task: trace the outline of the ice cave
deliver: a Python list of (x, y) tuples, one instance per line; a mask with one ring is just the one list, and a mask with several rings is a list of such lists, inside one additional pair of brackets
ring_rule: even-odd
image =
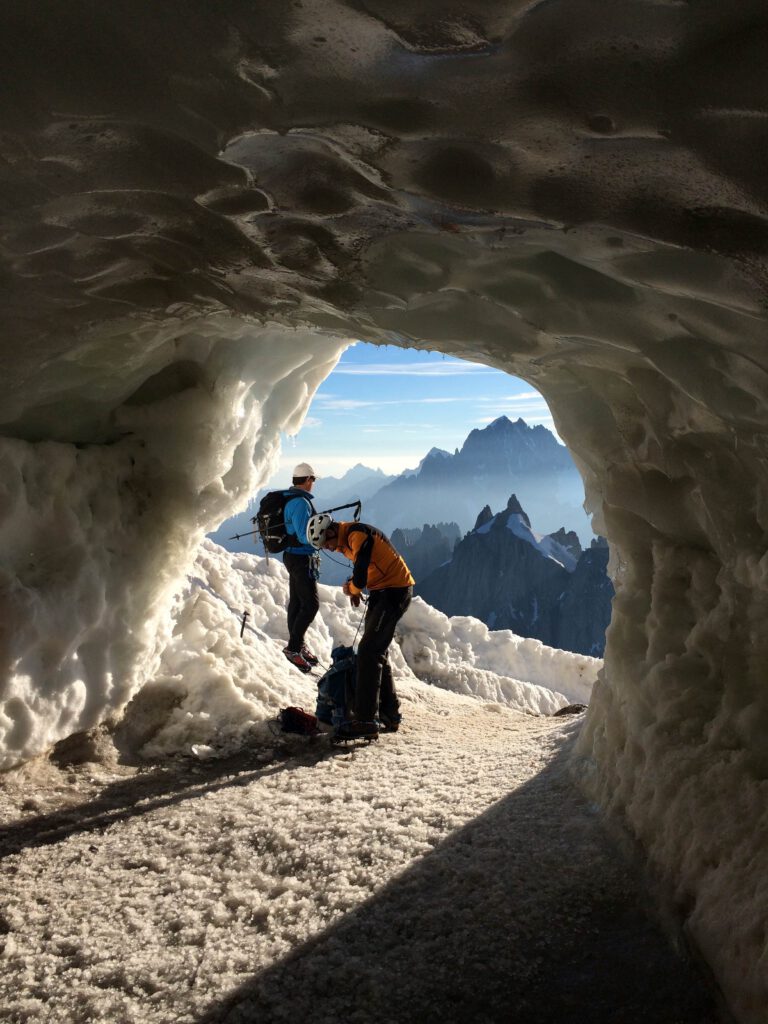
[(763, 3), (668, 0), (475, 0), (320, 0), (97, 4), (73, 0), (5, 8), (0, 36), (4, 79), (1, 119), (3, 256), (0, 519), (2, 617), (1, 750), (5, 769), (44, 753), (58, 740), (115, 717), (154, 672), (170, 599), (205, 532), (241, 505), (275, 464), (279, 431), (299, 424), (311, 397), (351, 339), (436, 349), (510, 371), (541, 391), (582, 473), (593, 523), (609, 539), (616, 594), (605, 662), (573, 768), (593, 798), (634, 836), (739, 1021), (760, 1024), (768, 1004), (768, 374), (766, 365), (768, 16)]

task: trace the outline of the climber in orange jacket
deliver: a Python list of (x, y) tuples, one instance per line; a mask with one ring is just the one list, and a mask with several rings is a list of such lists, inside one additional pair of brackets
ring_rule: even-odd
[(334, 522), (328, 514), (318, 514), (311, 518), (307, 526), (307, 540), (315, 547), (339, 552), (353, 562), (353, 574), (342, 586), (355, 608), (360, 604), (362, 591), (367, 587), (369, 594), (362, 637), (358, 646), (353, 713), (353, 720), (344, 723), (336, 730), (339, 738), (373, 737), (378, 735), (380, 726), (384, 731), (396, 732), (402, 720), (387, 652), (397, 624), (411, 602), (414, 580), (405, 562), (384, 534), (375, 527), (359, 522)]

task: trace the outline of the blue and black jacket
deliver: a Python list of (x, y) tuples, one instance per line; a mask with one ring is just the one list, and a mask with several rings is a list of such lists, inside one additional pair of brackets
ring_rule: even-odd
[(310, 555), (315, 553), (315, 548), (306, 542), (306, 531), (309, 520), (315, 513), (312, 494), (300, 488), (292, 487), (283, 492), (287, 495), (292, 495), (284, 507), (284, 518), (286, 533), (297, 538), (299, 543), (285, 548), (286, 552), (299, 555)]

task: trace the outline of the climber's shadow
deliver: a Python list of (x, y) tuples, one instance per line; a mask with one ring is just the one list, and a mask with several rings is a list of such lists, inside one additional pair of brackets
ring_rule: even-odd
[(258, 761), (266, 748), (254, 749), (222, 760), (170, 762), (154, 765), (141, 773), (109, 784), (90, 800), (60, 808), (52, 812), (25, 817), (0, 828), (0, 860), (26, 849), (57, 843), (73, 835), (101, 832), (113, 824), (233, 786), (242, 786), (296, 767), (313, 764), (335, 753), (325, 737), (309, 738), (292, 737), (279, 741), (268, 764)]

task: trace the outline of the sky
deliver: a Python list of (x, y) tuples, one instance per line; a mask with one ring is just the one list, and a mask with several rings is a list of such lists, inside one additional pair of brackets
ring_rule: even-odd
[(529, 425), (542, 424), (554, 431), (552, 418), (544, 398), (527, 383), (498, 370), (434, 352), (356, 343), (345, 351), (337, 367), (317, 391), (301, 431), (293, 437), (284, 436), (280, 472), (269, 482), (279, 482), (298, 461), (308, 461), (321, 476), (339, 476), (358, 462), (392, 475), (416, 466), (433, 446), (451, 451), (460, 446), (471, 429), (483, 427), (503, 414), (514, 420), (521, 416)]

